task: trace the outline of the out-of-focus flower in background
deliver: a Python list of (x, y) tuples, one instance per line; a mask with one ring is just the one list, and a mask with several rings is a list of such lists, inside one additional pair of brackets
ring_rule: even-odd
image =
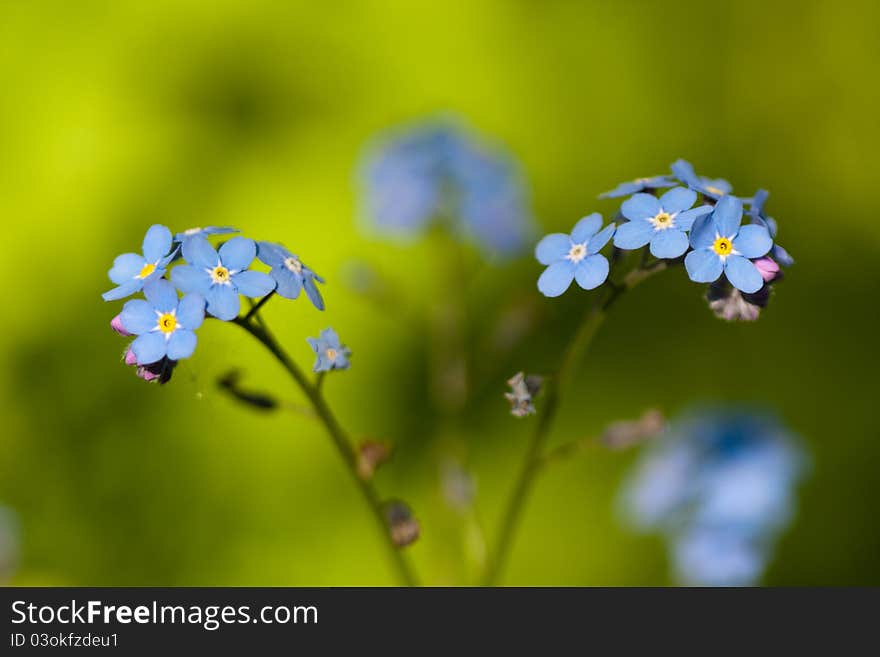
[(18, 565), (20, 548), (20, 530), (18, 517), (12, 510), (7, 507), (0, 505), (0, 584), (8, 582)]
[(525, 180), (514, 160), (502, 149), (489, 143), (457, 121), (444, 119), (414, 124), (379, 138), (365, 155), (360, 177), (361, 214), (369, 227), (380, 234), (402, 238), (418, 237), (435, 223), (444, 224), (453, 235), (474, 241), (487, 252), (500, 255), (511, 255), (525, 250), (535, 233), (535, 225), (529, 206)]
[(793, 517), (796, 505), (796, 486), (805, 473), (808, 461), (798, 439), (771, 416), (747, 409), (712, 409), (698, 412), (672, 425), (661, 439), (649, 447), (622, 490), (622, 509), (629, 524), (642, 532), (661, 532), (667, 539), (675, 581), (687, 585), (722, 586), (743, 586), (757, 583), (768, 565), (777, 539)]

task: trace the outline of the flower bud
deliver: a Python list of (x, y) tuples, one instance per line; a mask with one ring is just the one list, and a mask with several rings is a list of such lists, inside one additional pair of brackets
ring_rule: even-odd
[(356, 465), (358, 475), (364, 480), (370, 480), (378, 467), (388, 461), (391, 455), (392, 450), (389, 444), (373, 440), (365, 440), (357, 446), (357, 461)]
[(111, 320), (110, 324), (111, 328), (117, 333), (122, 336), (127, 337), (131, 336), (132, 334), (126, 331), (122, 324), (121, 320), (121, 316), (118, 314)]
[(410, 508), (402, 501), (395, 500), (387, 503), (385, 507), (385, 515), (392, 541), (394, 545), (401, 548), (409, 545), (418, 539), (420, 532), (420, 526), (418, 522), (412, 515)]
[(521, 418), (536, 413), (533, 403), (533, 399), (540, 391), (543, 381), (542, 377), (534, 375), (525, 376), (523, 372), (518, 372), (506, 382), (511, 388), (511, 392), (505, 393), (505, 397), (509, 402), (511, 406), (511, 415)]
[(779, 264), (771, 258), (766, 256), (753, 261), (753, 263), (756, 267), (766, 283), (772, 282), (779, 276), (780, 268)]
[(131, 366), (137, 365), (137, 360), (135, 355), (131, 348), (127, 349), (124, 357), (124, 361), (126, 365)]

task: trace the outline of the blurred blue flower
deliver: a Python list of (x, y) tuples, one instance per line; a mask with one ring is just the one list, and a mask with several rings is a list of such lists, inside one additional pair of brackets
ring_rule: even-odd
[(648, 191), (675, 186), (676, 182), (668, 175), (659, 175), (645, 178), (638, 178), (632, 181), (622, 182), (614, 189), (599, 195), (600, 199), (609, 198), (616, 198), (630, 195), (648, 190)]
[(522, 250), (534, 233), (534, 223), (528, 205), (524, 181), (514, 162), (505, 154), (484, 144), (458, 124), (448, 121), (438, 121), (412, 127), (386, 139), (370, 150), (365, 159), (361, 179), (363, 216), (380, 232), (394, 236), (411, 237), (421, 234), (434, 222), (445, 222), (454, 235), (470, 237), (490, 253), (510, 254)]
[(314, 372), (326, 372), (332, 370), (344, 370), (350, 367), (349, 359), (351, 355), (350, 350), (342, 344), (336, 332), (331, 328), (323, 329), (318, 338), (307, 337), (307, 341), (315, 352), (317, 357), (313, 368)]
[(751, 260), (764, 256), (774, 244), (766, 227), (755, 224), (741, 225), (743, 209), (741, 200), (733, 196), (726, 196), (717, 202), (712, 213), (698, 218), (694, 223), (690, 235), (690, 242), (693, 249), (685, 258), (685, 265), (689, 276), (694, 282), (711, 283), (719, 279), (723, 272), (731, 284), (742, 292), (751, 293), (757, 292), (764, 284), (761, 273)]
[(689, 245), (687, 233), (697, 218), (712, 211), (711, 206), (705, 205), (691, 209), (697, 198), (696, 192), (682, 187), (675, 187), (662, 195), (659, 199), (652, 194), (638, 193), (622, 203), (621, 212), (628, 221), (617, 228), (614, 238), (614, 245), (619, 248), (631, 250), (641, 248), (650, 243), (650, 253), (658, 258), (676, 258), (684, 254)]
[(147, 281), (162, 277), (168, 264), (173, 258), (176, 252), (172, 252), (172, 238), (170, 230), (166, 227), (161, 225), (153, 225), (148, 230), (143, 240), (142, 249), (143, 255), (128, 253), (118, 256), (108, 274), (111, 281), (117, 284), (116, 288), (102, 294), (104, 301), (119, 300), (140, 291)]
[(268, 274), (277, 282), (276, 293), (285, 298), (294, 299), (299, 296), (300, 290), (304, 289), (308, 298), (318, 310), (324, 310), (325, 306), (323, 299), (317, 287), (316, 282), (324, 283), (324, 279), (319, 276), (301, 262), (298, 257), (281, 245), (260, 241), (257, 245), (257, 257), (265, 264), (272, 268)]
[(594, 213), (582, 219), (576, 224), (570, 235), (559, 233), (549, 234), (542, 239), (535, 248), (535, 256), (540, 263), (548, 266), (538, 279), (538, 290), (547, 297), (557, 297), (564, 293), (575, 279), (584, 290), (591, 290), (601, 285), (607, 278), (609, 271), (609, 261), (598, 252), (604, 247), (614, 234), (615, 224), (610, 224), (600, 231), (603, 219), (599, 213)]
[(130, 300), (124, 306), (120, 315), (120, 323), (127, 333), (138, 336), (131, 344), (130, 350), (139, 365), (148, 365), (159, 361), (166, 357), (174, 361), (191, 356), (198, 342), (194, 330), (201, 326), (205, 315), (205, 298), (199, 294), (188, 294), (179, 300), (174, 286), (165, 279), (157, 279), (148, 282), (144, 287), (145, 300), (141, 299)]
[(205, 237), (212, 235), (237, 233), (239, 230), (232, 227), (222, 227), (208, 226), (203, 228), (199, 227), (192, 228), (174, 235), (174, 241), (181, 243), (188, 239), (198, 236)]
[(203, 236), (195, 236), (184, 241), (182, 246), (184, 258), (189, 264), (176, 266), (171, 273), (172, 282), (184, 293), (200, 293), (207, 299), (207, 311), (219, 319), (227, 321), (234, 319), (240, 311), (240, 294), (249, 297), (262, 297), (275, 289), (276, 283), (268, 274), (247, 269), (256, 257), (256, 246), (253, 240), (242, 237), (234, 237), (222, 245), (218, 253)]
[(769, 253), (769, 254), (780, 266), (787, 267), (793, 265), (795, 261), (789, 253), (782, 247), (775, 243), (775, 240), (778, 229), (777, 222), (771, 217), (766, 216), (764, 212), (764, 205), (770, 193), (760, 188), (755, 194), (750, 204), (749, 213), (752, 223), (764, 226), (768, 229), (770, 236), (774, 239), (774, 244)]
[(641, 531), (659, 531), (666, 537), (677, 581), (689, 585), (729, 586), (755, 584), (762, 575), (771, 556), (776, 539), (789, 524), (796, 504), (795, 489), (806, 470), (807, 460), (797, 440), (772, 417), (744, 409), (704, 410), (674, 424), (644, 455), (622, 490), (621, 502), (628, 522)]
[(697, 175), (691, 163), (682, 159), (680, 159), (671, 165), (672, 173), (679, 181), (687, 186), (692, 190), (717, 201), (732, 192), (732, 185), (727, 181), (723, 179), (710, 179), (706, 177)]

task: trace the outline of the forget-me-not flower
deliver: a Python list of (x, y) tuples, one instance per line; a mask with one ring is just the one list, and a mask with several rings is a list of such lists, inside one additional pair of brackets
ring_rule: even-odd
[(165, 279), (157, 279), (148, 282), (144, 287), (145, 299), (128, 300), (120, 314), (120, 322), (125, 331), (138, 337), (131, 344), (130, 349), (139, 365), (148, 365), (157, 362), (166, 357), (174, 361), (191, 356), (198, 342), (194, 331), (202, 325), (205, 313), (205, 298), (200, 294), (188, 294), (179, 300), (174, 286)]
[(777, 222), (771, 217), (766, 216), (764, 212), (764, 205), (770, 193), (763, 189), (759, 189), (755, 194), (750, 204), (749, 213), (752, 222), (766, 227), (770, 235), (774, 240), (774, 244), (769, 253), (771, 258), (784, 267), (791, 266), (795, 262), (792, 256), (781, 246), (775, 243), (778, 227)]
[(646, 177), (620, 183), (617, 187), (612, 190), (603, 193), (598, 196), (602, 199), (609, 198), (616, 198), (630, 195), (648, 190), (660, 189), (675, 186), (676, 182), (668, 175), (660, 175), (656, 176)]
[(619, 248), (631, 250), (640, 248), (650, 243), (650, 253), (658, 258), (676, 258), (685, 253), (689, 244), (687, 234), (696, 219), (712, 210), (711, 206), (702, 206), (691, 209), (697, 198), (696, 192), (682, 187), (675, 187), (662, 195), (659, 199), (652, 194), (638, 193), (625, 201), (621, 207), (621, 212), (629, 221), (618, 227), (614, 237), (614, 245)]
[(535, 255), (540, 263), (548, 266), (538, 279), (538, 290), (547, 297), (557, 297), (564, 293), (575, 279), (584, 290), (594, 289), (605, 281), (609, 272), (609, 261), (599, 252), (613, 236), (616, 227), (613, 223), (600, 230), (603, 221), (600, 213), (593, 213), (582, 219), (576, 224), (570, 235), (556, 233), (545, 236), (536, 246)]
[(176, 252), (172, 252), (172, 238), (170, 230), (166, 227), (158, 224), (150, 227), (145, 235), (142, 246), (143, 255), (132, 253), (122, 254), (115, 259), (113, 266), (108, 273), (109, 277), (118, 287), (102, 294), (103, 300), (108, 301), (119, 300), (140, 291), (148, 281), (162, 277), (168, 264), (173, 258)]
[(316, 282), (324, 283), (324, 279), (319, 276), (309, 268), (295, 255), (281, 245), (260, 241), (257, 245), (257, 257), (265, 264), (272, 268), (268, 274), (277, 282), (276, 293), (281, 296), (290, 299), (296, 299), (303, 288), (307, 296), (314, 306), (319, 310), (324, 310), (325, 306)]
[(351, 352), (340, 340), (337, 333), (331, 328), (323, 329), (318, 338), (307, 337), (307, 341), (315, 352), (317, 357), (313, 368), (314, 372), (326, 372), (332, 370), (344, 370), (349, 368)]
[(187, 265), (179, 265), (171, 270), (171, 279), (183, 293), (201, 293), (207, 301), (207, 311), (213, 316), (225, 321), (233, 320), (240, 312), (240, 294), (249, 297), (261, 297), (272, 291), (276, 285), (275, 280), (267, 274), (247, 269), (256, 257), (256, 246), (253, 240), (238, 236), (231, 239), (222, 245), (218, 253), (204, 236), (196, 236), (183, 242), (182, 249)]
[(712, 179), (702, 176), (696, 174), (691, 163), (682, 159), (680, 159), (671, 165), (672, 173), (678, 180), (694, 191), (717, 201), (723, 197), (729, 195), (732, 191), (732, 185), (727, 181), (723, 179)]
[(208, 227), (195, 227), (176, 234), (174, 236), (174, 240), (179, 243), (196, 236), (207, 237), (211, 235), (230, 234), (239, 232), (239, 230), (235, 228), (226, 226), (227, 227), (206, 226)]
[(690, 240), (693, 250), (685, 257), (685, 265), (689, 276), (694, 282), (711, 283), (719, 279), (723, 272), (732, 285), (743, 292), (755, 293), (765, 284), (761, 274), (751, 259), (760, 258), (769, 252), (773, 242), (766, 227), (756, 224), (741, 225), (743, 210), (742, 201), (734, 196), (725, 196), (720, 199), (711, 214), (699, 218), (695, 221), (690, 234)]

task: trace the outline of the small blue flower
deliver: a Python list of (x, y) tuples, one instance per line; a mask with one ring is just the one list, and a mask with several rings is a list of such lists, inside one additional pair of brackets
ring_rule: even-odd
[(685, 257), (685, 266), (691, 280), (701, 283), (711, 283), (719, 279), (723, 272), (733, 286), (745, 293), (755, 293), (765, 284), (760, 272), (751, 260), (766, 255), (774, 243), (766, 227), (755, 224), (741, 225), (743, 210), (741, 199), (731, 196), (724, 196), (716, 205), (712, 213), (701, 217), (695, 221), (690, 234), (690, 240), (693, 250)]
[(257, 257), (265, 264), (272, 268), (268, 274), (277, 282), (276, 293), (283, 297), (290, 299), (295, 299), (299, 296), (300, 290), (304, 289), (308, 298), (318, 310), (324, 310), (325, 306), (323, 299), (317, 287), (316, 282), (325, 283), (323, 279), (302, 263), (300, 259), (281, 245), (260, 241), (257, 245)]
[(142, 247), (143, 255), (132, 253), (122, 254), (115, 259), (113, 266), (108, 272), (109, 278), (119, 286), (101, 295), (105, 301), (119, 300), (140, 291), (146, 282), (162, 277), (169, 262), (173, 259), (176, 252), (172, 252), (172, 239), (170, 230), (166, 227), (161, 225), (153, 225), (148, 230), (144, 238)]
[(578, 221), (570, 235), (556, 233), (547, 235), (536, 245), (535, 256), (540, 263), (548, 266), (538, 279), (538, 290), (547, 297), (557, 297), (564, 293), (574, 279), (584, 290), (591, 290), (601, 285), (607, 278), (609, 271), (609, 261), (599, 252), (613, 236), (616, 226), (612, 223), (600, 231), (603, 222), (601, 214), (594, 213)]
[[(768, 230), (771, 237), (775, 240), (778, 229), (777, 222), (771, 217), (766, 216), (763, 211), (764, 205), (770, 193), (760, 188), (755, 194), (751, 202), (749, 213), (752, 223), (765, 226)], [(795, 261), (791, 255), (781, 246), (774, 242), (769, 254), (780, 266), (787, 267), (793, 265)]]
[(199, 227), (192, 228), (174, 235), (174, 241), (179, 243), (196, 236), (206, 237), (213, 235), (237, 233), (239, 230), (232, 227), (222, 227), (208, 226), (203, 228)]
[(130, 349), (140, 365), (150, 365), (166, 357), (175, 361), (191, 356), (196, 346), (197, 340), (194, 330), (201, 326), (205, 315), (205, 298), (199, 294), (188, 294), (179, 300), (175, 288), (166, 279), (156, 279), (147, 282), (143, 289), (146, 299), (129, 300), (124, 306), (120, 315), (121, 324), (128, 333), (139, 336), (131, 343)]
[(711, 206), (706, 205), (691, 209), (697, 198), (696, 192), (682, 187), (675, 187), (662, 195), (659, 199), (651, 194), (637, 193), (622, 204), (621, 212), (629, 221), (618, 227), (614, 237), (614, 245), (619, 248), (631, 250), (640, 248), (650, 243), (650, 253), (658, 258), (676, 258), (684, 254), (688, 247), (688, 239), (687, 234), (696, 219), (712, 211)]
[(201, 293), (206, 299), (208, 312), (219, 319), (226, 321), (234, 319), (240, 312), (240, 294), (249, 297), (262, 297), (274, 289), (277, 283), (267, 274), (247, 269), (256, 257), (256, 246), (253, 240), (242, 237), (234, 237), (221, 246), (219, 254), (202, 235), (184, 241), (182, 246), (184, 258), (190, 264), (173, 267), (171, 274), (172, 281), (183, 293)]
[(319, 338), (306, 338), (308, 342), (316, 354), (317, 358), (313, 368), (314, 372), (326, 372), (332, 370), (345, 370), (349, 368), (351, 352), (346, 346), (342, 345), (336, 332), (331, 328), (322, 329)]
[(660, 175), (651, 177), (639, 178), (634, 180), (621, 183), (614, 189), (603, 193), (599, 195), (600, 199), (628, 196), (642, 191), (672, 187), (676, 185), (675, 181), (668, 175)]
[(671, 165), (673, 175), (681, 182), (693, 190), (717, 201), (732, 192), (732, 185), (727, 181), (723, 179), (710, 179), (706, 177), (697, 175), (691, 163), (682, 159), (680, 159)]

